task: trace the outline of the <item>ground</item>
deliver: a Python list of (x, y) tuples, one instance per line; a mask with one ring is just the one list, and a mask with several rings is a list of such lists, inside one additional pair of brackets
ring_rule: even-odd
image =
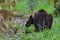
[(29, 34), (24, 33), (25, 31), (25, 27), (22, 23), (19, 27), (19, 29), (17, 33), (17, 34), (8, 35), (4, 33), (0, 33), (0, 40), (60, 40), (60, 23), (59, 25), (60, 21), (60, 18), (59, 17), (55, 17), (53, 22), (53, 26), (52, 26), (51, 30), (45, 30), (41, 32), (38, 33), (34, 32), (34, 28), (32, 24), (29, 29), (32, 33), (27, 33)]

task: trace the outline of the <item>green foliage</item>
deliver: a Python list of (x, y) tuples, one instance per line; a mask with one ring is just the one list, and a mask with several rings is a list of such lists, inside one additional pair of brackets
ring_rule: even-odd
[[(16, 9), (20, 11), (20, 14), (32, 14), (33, 13), (33, 14), (39, 10), (41, 9), (45, 9), (46, 11), (51, 14), (54, 14), (54, 1), (52, 0), (52, 1), (47, 1), (47, 0), (37, 0), (36, 3), (34, 3), (35, 1), (32, 2), (29, 2), (29, 0), (27, 0), (19, 3), (17, 3), (15, 9)], [(33, 12), (29, 6), (32, 6)], [(34, 5), (34, 4), (36, 4)]]

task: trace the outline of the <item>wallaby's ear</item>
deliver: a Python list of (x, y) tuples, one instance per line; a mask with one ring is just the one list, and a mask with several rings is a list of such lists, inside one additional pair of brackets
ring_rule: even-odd
[(30, 15), (30, 20), (32, 17), (32, 15)]

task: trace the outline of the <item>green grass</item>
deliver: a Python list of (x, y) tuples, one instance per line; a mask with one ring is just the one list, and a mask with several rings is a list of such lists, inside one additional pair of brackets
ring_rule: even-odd
[[(14, 40), (21, 38), (19, 39), (22, 40), (60, 40), (60, 25), (59, 21), (60, 23), (60, 18), (59, 17), (55, 17), (53, 23), (51, 30), (49, 30), (45, 29), (44, 31), (36, 33), (35, 31), (34, 33), (34, 26), (32, 25), (27, 29), (31, 31), (32, 32), (27, 34), (23, 32), (27, 31), (26, 30), (26, 27), (22, 24), (20, 25), (18, 30), (20, 30), (16, 33), (18, 34), (11, 35), (7, 35), (4, 33), (1, 34), (0, 32), (0, 40), (11, 40), (9, 39)], [(15, 37), (15, 35), (16, 35), (16, 36)]]
[(19, 36), (21, 36), (23, 40), (60, 40), (60, 27), (59, 20), (60, 18), (54, 18), (54, 20), (51, 30), (45, 30), (41, 32), (40, 31), (39, 33), (33, 32), (34, 28), (33, 25), (32, 27), (31, 25), (29, 30), (33, 33), (25, 34), (23, 32), (23, 34)]
[(27, 7), (30, 6), (28, 4), (28, 0), (21, 2), (16, 4), (15, 9), (20, 11), (20, 14), (28, 14), (28, 15), (33, 13), (33, 14), (39, 10), (41, 9), (45, 9), (49, 14), (54, 14), (53, 10), (54, 12), (54, 9), (53, 0), (49, 2), (46, 0), (45, 1), (41, 0), (37, 0), (38, 2), (38, 4), (35, 4), (37, 5), (33, 7), (33, 11), (29, 10), (31, 9)]

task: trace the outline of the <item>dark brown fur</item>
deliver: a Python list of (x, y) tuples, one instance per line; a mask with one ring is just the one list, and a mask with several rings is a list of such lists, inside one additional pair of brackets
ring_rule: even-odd
[(35, 31), (38, 32), (40, 31), (38, 30), (42, 30), (46, 28), (51, 29), (53, 20), (53, 16), (52, 15), (47, 13), (45, 10), (42, 9), (40, 10), (36, 13), (35, 13), (33, 18), (32, 16), (32, 14), (26, 24), (26, 27), (28, 27), (32, 24), (34, 24), (35, 28)]

